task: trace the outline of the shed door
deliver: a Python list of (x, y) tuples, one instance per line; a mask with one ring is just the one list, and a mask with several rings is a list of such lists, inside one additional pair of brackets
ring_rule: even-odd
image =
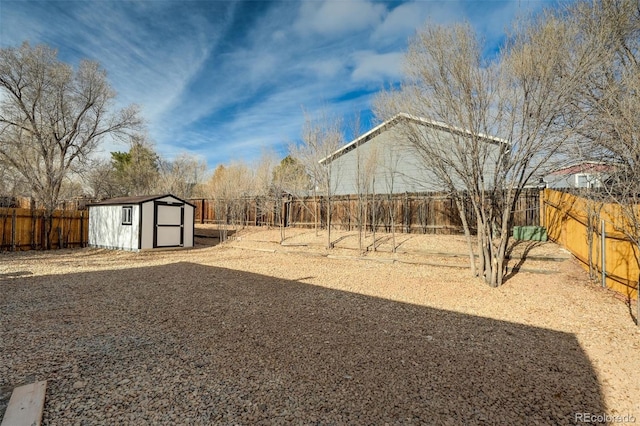
[(166, 247), (179, 247), (184, 245), (184, 204), (174, 204), (158, 201), (154, 201), (154, 235), (153, 248)]

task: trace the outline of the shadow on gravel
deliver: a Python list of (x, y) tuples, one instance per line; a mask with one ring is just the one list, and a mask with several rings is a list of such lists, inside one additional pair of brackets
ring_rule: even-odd
[(349, 293), (271, 277), (189, 263), (178, 263), (170, 265), (58, 276), (0, 279), (3, 296), (0, 300), (0, 388), (19, 385), (27, 379), (49, 380), (44, 420), (50, 423), (145, 423), (154, 422), (247, 424), (264, 423), (379, 424), (386, 423), (463, 424), (573, 424), (575, 412), (604, 413), (605, 408), (594, 369), (574, 336), (560, 332)]
[(18, 271), (16, 272), (4, 273), (0, 273), (0, 279), (11, 278), (24, 277), (22, 276), (32, 275), (32, 271)]
[(517, 262), (511, 267), (509, 272), (504, 276), (504, 282), (508, 281), (516, 275), (517, 275), (520, 270), (527, 259), (530, 252), (535, 248), (543, 244), (542, 242), (534, 241), (518, 240), (512, 242), (506, 252), (507, 265), (513, 261), (512, 256), (515, 249), (520, 246), (523, 246), (524, 248)]

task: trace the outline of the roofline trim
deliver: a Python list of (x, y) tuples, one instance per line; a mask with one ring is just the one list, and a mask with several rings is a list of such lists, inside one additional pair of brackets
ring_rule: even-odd
[(105, 200), (97, 203), (93, 203), (87, 204), (87, 207), (100, 206), (128, 205), (140, 205), (144, 203), (157, 200), (161, 198), (168, 197), (172, 197), (185, 204), (187, 204), (195, 208), (195, 205), (172, 194), (168, 193), (163, 195), (150, 196), (147, 198), (142, 198), (138, 201), (122, 202), (108, 202), (111, 200), (117, 200), (120, 198), (128, 198), (126, 197), (118, 197), (110, 199)]
[[(376, 136), (403, 119), (446, 131), (452, 133), (460, 133), (468, 135), (474, 135), (471, 131), (441, 122), (421, 117), (416, 116), (406, 113), (399, 113), (390, 119), (382, 123), (320, 160), (319, 163), (323, 165), (348, 152), (354, 148)], [(490, 143), (512, 145), (509, 141), (504, 139), (487, 135), (480, 133), (477, 137)]]

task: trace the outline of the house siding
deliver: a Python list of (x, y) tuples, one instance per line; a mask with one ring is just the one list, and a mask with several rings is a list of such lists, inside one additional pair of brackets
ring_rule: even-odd
[(583, 173), (577, 173), (575, 174), (568, 174), (564, 175), (560, 174), (556, 175), (549, 175), (544, 178), (544, 182), (546, 183), (548, 188), (556, 189), (571, 188), (601, 188), (602, 186), (603, 175), (599, 174)]
[[(426, 169), (418, 151), (405, 140), (396, 125), (377, 135), (353, 149), (333, 159), (326, 167), (330, 167), (331, 187), (333, 195), (346, 195), (359, 193), (357, 184), (358, 162), (360, 162), (360, 170), (364, 170), (366, 163), (371, 158), (376, 157), (375, 178), (375, 184), (369, 188), (369, 194), (372, 189), (378, 194), (431, 192), (447, 190), (431, 171)], [(435, 129), (425, 129), (425, 137), (445, 146), (442, 152), (447, 152), (446, 145), (454, 145), (454, 138), (449, 132)], [(499, 148), (497, 144), (487, 144), (492, 156), (497, 156)], [(464, 189), (464, 183), (453, 175), (452, 178), (457, 189)], [(494, 170), (488, 170), (485, 179), (489, 183), (492, 179)], [(438, 132), (432, 134), (427, 132)]]

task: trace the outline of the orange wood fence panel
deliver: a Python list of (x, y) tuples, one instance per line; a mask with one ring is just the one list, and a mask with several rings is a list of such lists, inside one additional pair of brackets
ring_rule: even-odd
[(579, 197), (572, 194), (546, 189), (542, 198), (543, 220), (550, 239), (561, 245), (575, 255), (587, 270), (591, 268), (602, 275), (602, 221), (604, 221), (604, 255), (605, 286), (631, 298), (637, 298), (640, 273), (640, 255), (637, 245), (625, 234), (633, 231), (625, 222), (620, 205), (599, 202)]
[[(0, 208), (0, 251), (15, 251), (37, 249), (42, 249), (46, 247), (46, 223), (43, 210), (35, 210), (19, 208)], [(82, 247), (86, 246), (88, 239), (88, 212), (84, 211), (54, 211), (51, 224), (50, 243), (50, 248), (63, 248)]]

